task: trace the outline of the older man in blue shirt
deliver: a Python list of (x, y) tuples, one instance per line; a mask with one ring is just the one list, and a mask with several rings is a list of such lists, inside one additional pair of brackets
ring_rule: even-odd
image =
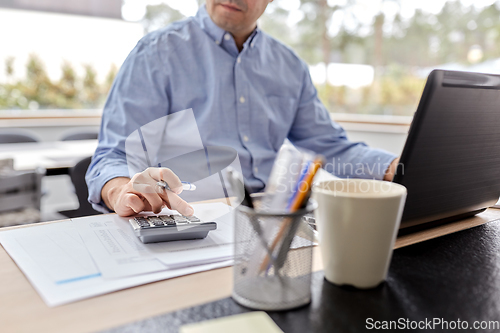
[[(116, 212), (123, 217), (143, 211), (159, 212), (164, 205), (170, 207), (185, 215), (193, 214), (192, 207), (177, 195), (182, 191), (180, 180), (171, 170), (164, 168), (151, 168), (131, 176), (127, 167), (125, 141), (130, 134), (151, 121), (187, 109), (192, 109), (204, 146), (231, 146), (238, 154), (246, 184), (254, 191), (262, 190), (265, 186), (278, 150), (286, 138), (296, 145), (324, 155), (329, 160), (326, 170), (342, 177), (391, 179), (397, 161), (396, 156), (381, 150), (368, 148), (365, 144), (349, 142), (343, 129), (331, 120), (328, 112), (318, 98), (306, 64), (290, 49), (257, 28), (256, 22), (272, 0), (208, 0), (195, 16), (149, 34), (140, 41), (122, 66), (113, 86), (104, 109), (98, 146), (87, 174), (90, 201), (96, 209)], [(166, 180), (172, 191), (139, 191), (137, 183), (152, 187), (160, 179)], [(345, 164), (358, 165), (356, 169), (334, 167)]]

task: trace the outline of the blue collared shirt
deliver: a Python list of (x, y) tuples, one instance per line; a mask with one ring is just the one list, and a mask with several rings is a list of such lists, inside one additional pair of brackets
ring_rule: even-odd
[(98, 146), (86, 175), (89, 191), (89, 201), (99, 210), (106, 211), (100, 195), (101, 190), (106, 182), (116, 177), (130, 177), (125, 155), (125, 140), (130, 134), (151, 121), (182, 110), (192, 109), (197, 123), (202, 141), (205, 146), (229, 146), (237, 151), (246, 183), (254, 191), (262, 190), (265, 186), (278, 150), (287, 138), (298, 147), (306, 148), (326, 156), (326, 170), (340, 177), (371, 178), (382, 179), (386, 168), (396, 156), (383, 150), (369, 148), (365, 144), (351, 142), (347, 139), (345, 131), (331, 119), (327, 110), (318, 98), (316, 90), (311, 80), (307, 65), (290, 49), (257, 28), (244, 44), (243, 49), (239, 52), (232, 35), (215, 25), (202, 5), (195, 17), (191, 17), (149, 34), (140, 40), (122, 66), (116, 78), (104, 108)]

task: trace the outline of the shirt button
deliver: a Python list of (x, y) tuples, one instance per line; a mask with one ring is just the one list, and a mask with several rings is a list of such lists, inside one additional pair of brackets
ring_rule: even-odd
[(248, 135), (247, 137), (246, 134), (243, 138), (244, 141), (247, 142), (249, 141)]
[(237, 59), (237, 63), (241, 63), (241, 59), (239, 56)]
[(226, 41), (230, 40), (230, 35), (226, 33), (224, 36), (224, 38)]
[(219, 40), (215, 40), (215, 42), (218, 46), (220, 43), (220, 41)]
[(255, 167), (254, 170), (255, 173), (258, 173), (258, 167)]
[(253, 41), (251, 44), (251, 47), (254, 47), (255, 43)]
[(239, 102), (243, 104), (244, 102), (245, 104), (245, 99), (242, 95), (239, 100), (241, 101)]

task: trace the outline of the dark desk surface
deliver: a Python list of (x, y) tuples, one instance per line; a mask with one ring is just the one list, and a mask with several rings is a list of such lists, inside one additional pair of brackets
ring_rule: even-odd
[[(470, 326), (466, 331), (470, 332), (474, 321), (497, 321), (500, 325), (500, 220), (470, 229), (395, 250), (389, 272), (388, 280), (378, 288), (366, 291), (334, 286), (324, 280), (322, 272), (316, 272), (313, 281), (313, 299), (310, 305), (293, 311), (269, 313), (275, 322), (286, 332), (365, 332), (368, 317), (378, 321), (395, 321), (399, 320), (422, 321), (438, 318), (451, 322), (467, 321)], [(249, 311), (245, 308), (238, 305), (229, 297), (215, 302), (155, 317), (113, 329), (108, 333), (129, 332), (177, 332), (181, 325)], [(500, 332), (499, 327), (479, 331), (484, 332)], [(436, 326), (436, 331), (444, 331), (441, 326)]]

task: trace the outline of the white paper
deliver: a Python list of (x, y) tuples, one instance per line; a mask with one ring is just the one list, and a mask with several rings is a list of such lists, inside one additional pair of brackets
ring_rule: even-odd
[(101, 275), (84, 245), (78, 233), (73, 227), (70, 222), (50, 224), (42, 227), (24, 228), (0, 233), (0, 239), (5, 248), (4, 240), (8, 246), (8, 241), (13, 240), (21, 248), (26, 257), (22, 257), (41, 268), (50, 279), (57, 285), (62, 285), (71, 281), (83, 279)]
[[(209, 232), (208, 236), (204, 239), (146, 244), (145, 246), (149, 253), (157, 258), (170, 268), (177, 268), (223, 260), (231, 259), (234, 253), (233, 246), (234, 239), (233, 216), (232, 208), (222, 203), (200, 204), (192, 205), (195, 211), (194, 215), (207, 222), (212, 221), (217, 222), (217, 229)], [(171, 214), (169, 210), (164, 210), (161, 214)]]
[(148, 252), (144, 246), (135, 235), (130, 227), (121, 228), (119, 224), (125, 222), (115, 215), (97, 215), (90, 218), (89, 217), (72, 219), (75, 227), (78, 231), (88, 251), (92, 257), (103, 277), (107, 279), (112, 278), (117, 278), (161, 271), (168, 268)]
[[(193, 205), (195, 215), (206, 221), (217, 221), (218, 229), (209, 232), (209, 237), (203, 240), (179, 241), (154, 244), (142, 244), (135, 236), (127, 219), (112, 215), (95, 216), (67, 221), (0, 232), (0, 242), (37, 291), (48, 306), (55, 306), (143, 284), (184, 275), (232, 265), (234, 236), (233, 235), (232, 208), (221, 203)], [(97, 229), (109, 226), (123, 230), (134, 238), (123, 238), (122, 243), (132, 242), (141, 246), (129, 245), (127, 253), (138, 261), (153, 261), (152, 256), (167, 265), (163, 271), (111, 279), (104, 278), (101, 270), (94, 260), (87, 248), (89, 246), (93, 249), (93, 245), (84, 243), (76, 227), (82, 223), (87, 224), (96, 223)], [(132, 265), (123, 265), (120, 269), (137, 269)], [(295, 239), (292, 248), (303, 244), (296, 244)], [(82, 228), (86, 230), (93, 228), (87, 226)], [(101, 245), (101, 250), (107, 248)], [(96, 255), (97, 251), (91, 250)]]
[[(210, 231), (205, 239), (143, 244), (134, 233), (128, 218), (123, 218), (116, 215), (99, 215), (91, 217), (80, 218), (72, 220), (82, 239), (103, 277), (107, 279), (137, 275), (175, 268), (180, 268), (217, 262), (233, 259), (233, 235), (232, 208), (222, 203), (213, 203), (209, 204), (194, 204), (195, 215), (204, 221), (215, 221), (218, 229)], [(179, 214), (175, 211), (164, 209), (161, 214)]]
[(56, 306), (99, 295), (147, 283), (213, 269), (232, 265), (232, 261), (226, 261), (174, 270), (167, 270), (159, 272), (118, 279), (104, 279), (91, 258), (71, 220), (56, 223), (17, 229), (0, 232), (0, 243), (26, 276), (48, 306)]
[[(194, 215), (198, 217), (203, 221), (209, 222), (213, 221), (217, 223), (217, 229), (210, 231), (205, 239), (179, 241), (142, 244), (138, 238), (134, 235), (127, 218), (115, 217), (116, 225), (120, 227), (123, 232), (133, 236), (136, 242), (141, 245), (145, 249), (147, 254), (159, 260), (169, 268), (179, 268), (222, 261), (232, 259), (234, 251), (233, 246), (234, 237), (233, 232), (233, 217), (232, 208), (222, 203), (212, 203), (208, 204), (193, 204)], [(165, 208), (160, 214), (178, 214), (177, 212)]]

